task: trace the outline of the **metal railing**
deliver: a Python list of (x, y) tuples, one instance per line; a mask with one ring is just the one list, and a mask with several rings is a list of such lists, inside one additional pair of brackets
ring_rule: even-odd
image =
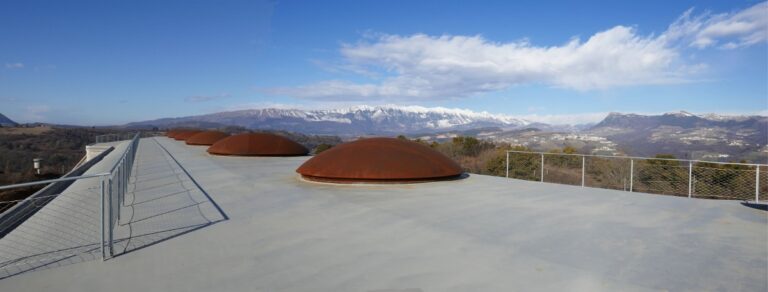
[(695, 198), (753, 200), (757, 202), (764, 200), (768, 194), (768, 165), (764, 164), (714, 162), (708, 161), (659, 158), (611, 156), (520, 151), (506, 151), (506, 177), (520, 179), (592, 187), (622, 190), (632, 192), (642, 192)]
[(96, 144), (101, 143), (106, 143), (120, 141), (132, 139), (134, 135), (133, 133), (119, 133), (115, 134), (110, 134), (98, 135), (94, 137), (94, 141)]
[[(4, 186), (0, 186), (0, 190), (7, 190), (47, 184), (46, 188), (24, 199), (0, 201), (0, 273), (0, 278), (12, 273), (5, 270), (12, 266), (31, 266), (57, 262), (62, 259), (69, 258), (80, 252), (91, 252), (100, 248), (102, 261), (114, 255), (114, 239), (113, 232), (120, 217), (120, 208), (128, 187), (141, 133), (136, 133), (108, 172), (59, 178)], [(79, 185), (73, 189), (74, 185), (68, 185), (64, 188), (55, 192), (40, 193), (58, 183), (71, 182), (97, 178), (99, 183)]]
[(116, 224), (120, 218), (120, 207), (124, 201), (124, 197), (128, 190), (128, 186), (140, 138), (140, 133), (136, 133), (118, 161), (112, 168), (109, 175), (102, 177), (100, 185), (101, 194), (102, 234), (102, 246), (101, 244), (102, 259), (106, 259), (105, 244), (110, 257), (114, 256), (114, 236), (113, 232)]

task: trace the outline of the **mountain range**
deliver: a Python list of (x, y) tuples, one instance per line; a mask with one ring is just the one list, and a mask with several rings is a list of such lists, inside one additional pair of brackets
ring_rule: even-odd
[(280, 109), (271, 108), (243, 110), (184, 117), (170, 118), (131, 123), (126, 126), (133, 127), (214, 127), (218, 125), (237, 126), (252, 129), (292, 131), (313, 134), (324, 134), (349, 136), (374, 134), (380, 135), (457, 130), (466, 130), (485, 127), (500, 127), (506, 129), (534, 126), (550, 127), (548, 125), (540, 124), (506, 115), (491, 114), (486, 112), (475, 112), (467, 110), (440, 108), (428, 108), (416, 106), (357, 106), (343, 109), (316, 110)]
[(364, 135), (405, 135), (430, 140), (439, 140), (462, 135), (527, 146), (540, 150), (546, 150), (567, 145), (580, 145), (584, 152), (618, 155), (623, 154), (643, 156), (652, 156), (659, 153), (670, 153), (682, 158), (697, 158), (726, 160), (745, 159), (752, 161), (763, 161), (768, 152), (768, 117), (743, 115), (730, 116), (711, 114), (698, 115), (683, 111), (654, 115), (610, 113), (600, 123), (576, 125), (553, 125), (535, 122), (511, 116), (457, 109), (433, 108), (414, 106), (359, 106), (343, 109), (317, 110), (282, 109), (270, 108), (233, 111), (194, 116), (170, 118), (131, 123), (126, 127), (139, 128), (157, 127), (162, 128), (186, 127), (195, 128), (219, 128), (234, 126), (257, 130), (279, 130), (303, 133), (352, 137)]
[(266, 108), (231, 111), (201, 115), (160, 119), (130, 123), (127, 127), (158, 127), (162, 128), (181, 127), (191, 127), (208, 128), (226, 126), (236, 126), (252, 129), (292, 131), (313, 134), (324, 134), (350, 136), (372, 134), (386, 135), (393, 134), (436, 133), (454, 131), (464, 131), (483, 128), (498, 128), (504, 131), (531, 128), (551, 132), (569, 132), (594, 131), (611, 135), (618, 135), (636, 130), (649, 130), (661, 127), (680, 127), (685, 129), (711, 127), (729, 128), (734, 127), (760, 129), (760, 123), (766, 121), (764, 116), (728, 116), (712, 114), (696, 115), (684, 111), (659, 115), (648, 115), (609, 113), (604, 120), (596, 124), (556, 125), (535, 122), (513, 116), (439, 107), (431, 108), (416, 106), (358, 106), (340, 109), (312, 110)]

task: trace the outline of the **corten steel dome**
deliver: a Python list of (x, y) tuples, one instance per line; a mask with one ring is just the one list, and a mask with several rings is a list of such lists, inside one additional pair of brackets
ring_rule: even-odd
[(166, 136), (170, 138), (174, 138), (173, 137), (177, 131), (176, 129), (171, 129), (166, 132)]
[(166, 136), (170, 138), (175, 138), (175, 136), (184, 132), (189, 131), (189, 129), (177, 128), (175, 128), (167, 131)]
[(216, 131), (204, 131), (193, 135), (186, 139), (186, 145), (212, 145), (218, 141), (225, 138), (229, 136), (229, 134), (224, 132)]
[(218, 155), (251, 156), (300, 156), (308, 154), (309, 150), (303, 146), (285, 137), (273, 134), (265, 133), (245, 133), (227, 137), (220, 140), (207, 149), (208, 153)]
[(195, 130), (183, 130), (185, 131), (180, 131), (175, 134), (173, 138), (176, 140), (181, 141), (183, 141), (196, 134), (201, 132), (203, 131)]
[(419, 182), (454, 179), (461, 177), (463, 173), (462, 169), (457, 163), (440, 153), (420, 143), (392, 138), (368, 138), (342, 144), (329, 149), (307, 161), (295, 171), (300, 174), (306, 179), (316, 181), (342, 183), (400, 183)]

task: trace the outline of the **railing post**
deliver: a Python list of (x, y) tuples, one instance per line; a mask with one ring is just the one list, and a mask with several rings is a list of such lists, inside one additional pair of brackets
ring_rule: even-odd
[(117, 207), (118, 205), (118, 218), (120, 217), (121, 213), (121, 207), (124, 201), (125, 194), (127, 191), (127, 180), (128, 174), (127, 165), (128, 167), (127, 161), (124, 161), (122, 167), (122, 178), (121, 176), (122, 184), (122, 188), (121, 195), (118, 202)]
[(692, 173), (693, 165), (693, 161), (689, 161), (689, 169), (688, 188), (688, 197), (691, 198), (692, 196), (692, 187), (693, 177)]
[[(121, 165), (117, 168), (117, 172), (115, 178), (116, 178), (117, 190), (117, 197), (116, 199), (119, 206), (120, 199), (122, 192), (122, 184), (123, 182), (122, 177), (122, 173), (123, 169), (122, 168), (123, 164), (119, 164)], [(116, 215), (117, 217), (118, 223), (120, 219), (120, 215), (119, 212)]]
[(105, 249), (104, 250), (105, 240), (105, 228), (104, 224), (105, 218), (105, 210), (104, 206), (105, 200), (104, 201), (105, 191), (105, 178), (101, 176), (100, 181), (100, 194), (101, 194), (100, 198), (101, 220), (101, 243), (100, 247), (102, 256), (102, 260), (103, 262), (106, 258)]
[(112, 191), (113, 191), (112, 187), (113, 185), (112, 178), (109, 178), (108, 182), (109, 190), (107, 198), (108, 207), (107, 210), (108, 223), (107, 230), (107, 242), (109, 249), (109, 256), (111, 257), (114, 255), (113, 250), (113, 225), (112, 210), (113, 206), (112, 197), (113, 196)]
[(585, 185), (585, 157), (587, 156), (582, 156), (582, 171), (581, 182), (581, 186), (584, 187)]
[(542, 182), (544, 182), (544, 153), (541, 153), (541, 163), (540, 180)]
[(634, 159), (630, 159), (630, 181), (629, 192), (633, 192), (634, 173)]
[(755, 201), (756, 203), (759, 202), (759, 189), (760, 171), (760, 164), (756, 165), (756, 171), (755, 182), (756, 180), (755, 187)]
[(509, 159), (510, 153), (508, 152), (506, 152), (506, 178), (509, 178), (509, 164), (510, 160)]

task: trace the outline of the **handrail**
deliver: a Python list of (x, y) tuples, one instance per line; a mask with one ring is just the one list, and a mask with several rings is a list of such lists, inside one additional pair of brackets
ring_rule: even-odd
[[(635, 175), (636, 161), (673, 161), (679, 163), (687, 162), (686, 165), (681, 164), (673, 167), (680, 169), (687, 170), (687, 180), (679, 179), (679, 183), (687, 181), (687, 197), (692, 198), (700, 195), (718, 198), (737, 198), (742, 199), (750, 192), (754, 191), (754, 201), (759, 203), (761, 192), (761, 167), (763, 173), (768, 168), (768, 164), (750, 163), (737, 163), (683, 159), (622, 156), (598, 155), (563, 153), (543, 152), (512, 150), (506, 150), (506, 163), (505, 177), (510, 178), (511, 163), (510, 154), (517, 153), (521, 154), (534, 155), (539, 162), (533, 162), (539, 166), (534, 166), (532, 176), (525, 175), (526, 178), (545, 182), (545, 157), (552, 156), (564, 156), (581, 157), (581, 179), (580, 183), (582, 187), (587, 186), (587, 180), (586, 161), (588, 157), (622, 160), (628, 162), (629, 173), (627, 177), (621, 178), (624, 182), (624, 189), (626, 189), (626, 179), (629, 179), (628, 192), (635, 191)], [(749, 175), (754, 171), (754, 188), (750, 186), (733, 189), (737, 185), (721, 187), (719, 183), (711, 180), (730, 181), (728, 178), (718, 177), (711, 174), (707, 176), (701, 173), (701, 169), (721, 171), (741, 171), (740, 178), (746, 179), (745, 175)], [(731, 165), (746, 166), (739, 168), (719, 168), (714, 166), (708, 167), (699, 163), (704, 164)], [(652, 191), (648, 186), (648, 182), (655, 182), (641, 176), (641, 182), (645, 185), (646, 191)], [(729, 195), (715, 194), (714, 191), (739, 193), (735, 196)], [(678, 190), (670, 189), (670, 194), (686, 195)], [(704, 191), (700, 192), (697, 188), (697, 184), (703, 184)], [(572, 181), (567, 184), (579, 184)], [(698, 180), (702, 175), (705, 180)], [(640, 166), (647, 169), (647, 166)]]
[(74, 169), (78, 167), (83, 164), (86, 160), (88, 156), (86, 155), (84, 155), (82, 159), (81, 157), (81, 160), (77, 162), (73, 168)]
[(71, 177), (69, 177), (54, 179), (45, 180), (30, 182), (15, 184), (10, 185), (0, 186), (0, 190), (4, 190), (9, 189), (21, 187), (31, 186), (35, 185), (52, 183), (56, 182), (67, 181), (104, 176), (112, 174), (108, 172), (106, 173), (102, 173), (86, 175)]
[[(115, 170), (126, 157), (131, 150), (130, 143), (128, 148), (127, 146), (126, 149), (124, 151), (121, 156), (113, 166), (110, 171), (110, 172), (114, 172)], [(132, 144), (139, 136), (139, 133), (138, 133), (134, 135), (134, 137), (130, 140)]]
[(102, 223), (101, 232), (102, 242), (101, 246), (102, 260), (107, 260), (107, 251), (110, 257), (114, 256), (114, 236), (113, 234), (114, 224), (120, 220), (120, 207), (128, 190), (128, 184), (140, 137), (140, 132), (137, 132), (130, 141), (128, 145), (107, 176), (102, 178), (100, 189), (101, 191), (101, 211)]
[(576, 153), (572, 154), (568, 153), (537, 152), (533, 151), (506, 150), (507, 153), (518, 153), (546, 155), (574, 156), (587, 157), (615, 158), (631, 159), (652, 160), (678, 161), (691, 162), (701, 163), (724, 164), (736, 165), (753, 166), (768, 166), (768, 164), (750, 163), (723, 162), (685, 159), (665, 158), (642, 157), (632, 156), (618, 156), (606, 155), (584, 154), (580, 154)]
[[(121, 156), (112, 167), (109, 172), (71, 177), (53, 179), (37, 181), (0, 186), (0, 190), (4, 190), (9, 189), (30, 186), (42, 184), (55, 183), (53, 182), (67, 181), (104, 176), (110, 175), (119, 165), (122, 161), (127, 155), (131, 147), (127, 147), (124, 151)], [(139, 134), (137, 132), (131, 140), (133, 140), (137, 138)]]

